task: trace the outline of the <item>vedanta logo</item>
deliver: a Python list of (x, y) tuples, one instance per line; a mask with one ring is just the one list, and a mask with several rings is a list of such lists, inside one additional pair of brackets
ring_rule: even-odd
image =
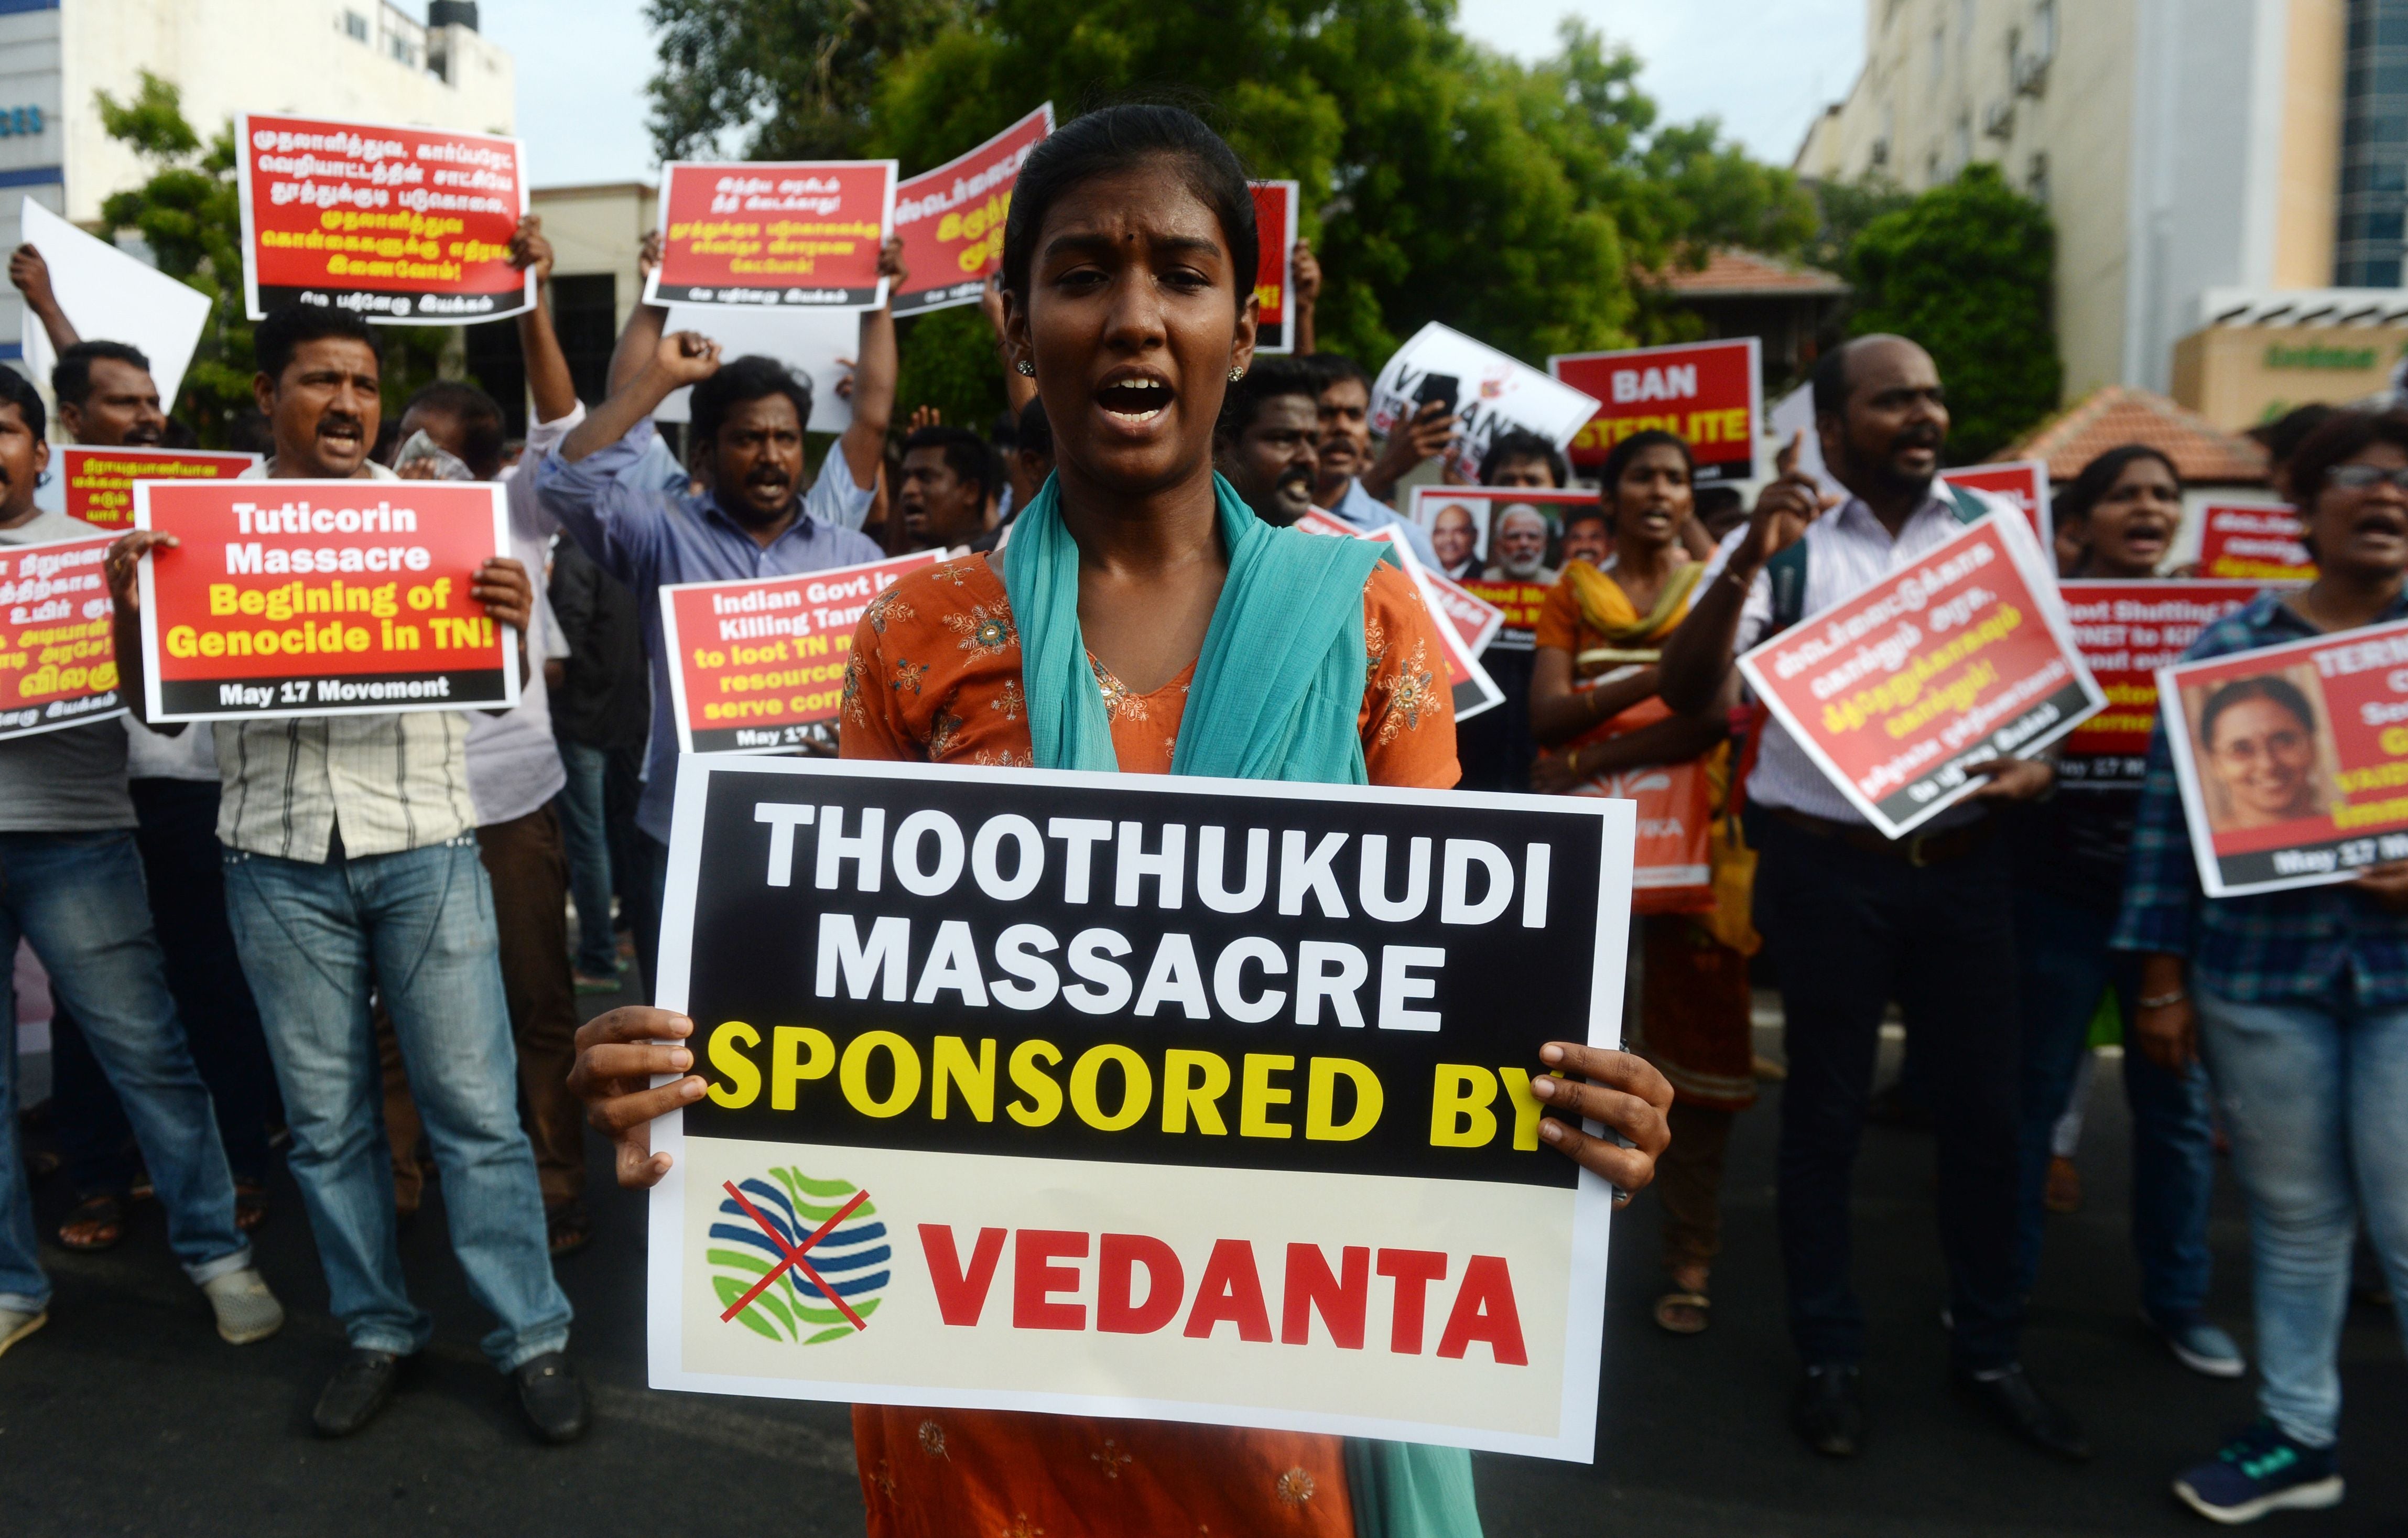
[(816, 1180), (790, 1166), (769, 1170), (765, 1176), (727, 1182), (709, 1234), (704, 1260), (713, 1268), (712, 1286), (724, 1309), (721, 1322), (737, 1321), (774, 1343), (810, 1345), (846, 1337), (865, 1329), (892, 1276), (886, 1229), (867, 1192), (843, 1180)]

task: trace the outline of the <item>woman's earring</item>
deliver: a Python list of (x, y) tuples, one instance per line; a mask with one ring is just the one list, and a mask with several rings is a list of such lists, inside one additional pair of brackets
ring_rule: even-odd
[(1016, 370), (1021, 376), (1034, 378), (1036, 371), (1032, 362), (1023, 359), (1015, 365)]
[(1241, 381), (1244, 376), (1245, 370), (1239, 367), (1233, 367), (1228, 371), (1227, 381), (1234, 384)]

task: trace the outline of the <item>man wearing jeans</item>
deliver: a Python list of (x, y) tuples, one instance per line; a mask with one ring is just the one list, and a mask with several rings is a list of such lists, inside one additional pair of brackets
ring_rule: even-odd
[[(366, 1424), (390, 1395), (399, 1360), (428, 1344), (434, 1321), (408, 1300), (399, 1260), (391, 1164), (379, 1125), (380, 1072), (369, 1020), (372, 987), (389, 1010), (442, 1179), (451, 1239), (474, 1295), (498, 1320), (482, 1344), (495, 1365), (515, 1377), (523, 1408), (540, 1438), (558, 1444), (583, 1433), (584, 1394), (564, 1353), (572, 1310), (552, 1274), (535, 1165), (516, 1112), (517, 1079), (490, 888), (480, 860), (466, 766), (466, 720), (457, 712), (423, 712), (218, 723), (214, 728), (223, 789), (221, 826), (232, 927), (266, 1028), (294, 1139), (290, 1163), (307, 1205), (332, 1301), (351, 1347), (321, 1395), (313, 1417), (321, 1435), (346, 1436)], [(257, 397), (274, 430), (277, 452), (265, 472), (276, 478), (394, 478), (366, 458), (378, 432), (380, 357), (375, 333), (356, 317), (323, 307), (289, 306), (256, 329)], [(108, 566), (131, 698), (140, 701), (135, 570), (138, 557), (169, 538), (143, 530), (118, 541)], [(532, 591), (523, 566), (509, 558), (487, 561), (470, 585), (495, 622), (524, 631)]]
[[(263, 1339), (281, 1327), (283, 1312), (252, 1265), (251, 1248), (236, 1228), (234, 1188), (208, 1096), (192, 1060), (166, 982), (132, 831), (136, 822), (126, 787), (124, 733), (107, 719), (0, 741), (0, 956), (14, 956), (20, 938), (29, 941), (123, 1105), (167, 1213), (170, 1243), (185, 1271), (209, 1299), (222, 1337), (236, 1344)], [(0, 987), (0, 1354), (45, 1324), (50, 1289), (36, 1255), (30, 1197), (18, 1139), (14, 995)], [(31, 384), (14, 371), (0, 369), (0, 546), (42, 544), (93, 534), (89, 525), (34, 508), (35, 483), (49, 461), (44, 407)]]

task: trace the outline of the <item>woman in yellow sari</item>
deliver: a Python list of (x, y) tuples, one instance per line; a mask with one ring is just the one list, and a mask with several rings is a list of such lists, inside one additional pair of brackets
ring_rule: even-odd
[[(1530, 707), (1532, 732), (1546, 754), (1533, 766), (1533, 789), (1559, 793), (1599, 792), (1601, 781), (1640, 769), (1703, 761), (1709, 806), (1724, 812), (1729, 780), (1728, 699), (1693, 715), (1676, 715), (1656, 697), (1659, 649), (1684, 615), (1704, 567), (1683, 544), (1693, 511), (1690, 452), (1677, 436), (1650, 430), (1621, 440), (1600, 476), (1615, 554), (1603, 568), (1582, 559), (1568, 562), (1538, 621)], [(1719, 1246), (1721, 1183), (1732, 1117), (1756, 1100), (1746, 958), (1759, 944), (1748, 918), (1752, 861), (1732, 817), (1719, 816), (1710, 834), (1711, 895), (1700, 885), (1638, 907), (1643, 956), (1639, 1019), (1630, 1045), (1656, 1063), (1674, 1086), (1671, 1147), (1660, 1161), (1657, 1187), (1663, 1209), (1663, 1261), (1670, 1285), (1654, 1308), (1657, 1325), (1672, 1333), (1696, 1334), (1708, 1325), (1710, 1267)]]

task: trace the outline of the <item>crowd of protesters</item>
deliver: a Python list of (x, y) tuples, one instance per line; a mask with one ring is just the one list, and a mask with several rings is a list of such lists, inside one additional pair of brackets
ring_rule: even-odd
[[(25, 1120), (0, 1116), (0, 1354), (48, 1318), (29, 1177), (67, 1188), (49, 1240), (74, 1251), (119, 1243), (135, 1198), (156, 1193), (175, 1253), (235, 1344), (275, 1333), (284, 1313), (251, 1259), (280, 1158), (293, 1175), (348, 1346), (315, 1402), (322, 1434), (365, 1427), (434, 1327), (404, 1285), (395, 1227), (436, 1174), (452, 1245), (537, 1435), (572, 1441), (589, 1417), (553, 1262), (586, 1246), (585, 1121), (614, 1136), (622, 1184), (657, 1181), (643, 1126), (700, 1093), (680, 1020), (635, 1006), (580, 1028), (580, 994), (652, 996), (679, 753), (657, 591), (664, 584), (790, 575), (938, 549), (950, 587), (856, 638), (847, 715), (817, 752), (1025, 765), (1018, 658), (968, 657), (905, 699), (858, 678), (953, 605), (1010, 613), (996, 548), (1015, 539), (1077, 549), (1112, 575), (1077, 601), (1122, 769), (1165, 771), (1182, 712), (1208, 709), (1192, 666), (1214, 601), (1162, 546), (1187, 539), (1236, 583), (1251, 529), (1323, 514), (1364, 532), (1389, 529), (1440, 574), (1479, 576), (1468, 526), (1405, 519), (1400, 488), (1452, 447), (1459, 421), (1435, 400), (1378, 438), (1369, 369), (1312, 346), (1319, 264), (1296, 248), (1297, 356), (1253, 355), (1232, 273), (1254, 270), (1252, 210), (1226, 146), (1174, 109), (1111, 108), (1112, 130), (1067, 128), (1028, 158), (986, 306), (1008, 407), (990, 439), (924, 408), (897, 424), (897, 328), (885, 309), (862, 313), (844, 432), (810, 464), (810, 383), (775, 359), (734, 357), (639, 303), (619, 339), (604, 400), (580, 402), (546, 307), (518, 317), (531, 425), (512, 445), (500, 403), (464, 381), (429, 384), (387, 429), (378, 332), (331, 308), (280, 309), (255, 332), (261, 477), (503, 481), (510, 546), (477, 575), (476, 598), (524, 639), (514, 709), (152, 726), (141, 720), (136, 562), (164, 536), (128, 534), (108, 559), (127, 717), (0, 742), (0, 947), (30, 946), (54, 995), (52, 1095)], [(2260, 1420), (2175, 1481), (2183, 1500), (2224, 1521), (2340, 1500), (2338, 1343), (2360, 1246), (2362, 1290), (2408, 1301), (2408, 866), (2379, 866), (2354, 884), (2210, 901), (2201, 896), (2162, 730), (2136, 789), (2061, 796), (2046, 758), (1990, 761), (1978, 792), (1901, 841), (1879, 833), (1737, 683), (1734, 655), (1924, 555), (1989, 507), (1936, 481), (1950, 428), (1943, 381), (1912, 339), (1875, 336), (1826, 351), (1811, 380), (1826, 485), (1788, 463), (1753, 499), (1695, 483), (1688, 446), (1662, 431), (1622, 438), (1599, 469), (1596, 509), (1533, 522), (1526, 571), (1553, 582), (1529, 647), (1483, 658), (1502, 700), (1457, 730), (1443, 708), (1363, 740), (1373, 783), (1564, 795), (1646, 768), (1694, 768), (1712, 808), (1710, 904), (1640, 915), (1629, 1055), (1563, 1058), (1535, 1092), (1623, 1130), (1628, 1149), (1546, 1122), (1563, 1151), (1658, 1198), (1666, 1283), (1652, 1317), (1674, 1335), (1709, 1330), (1731, 1129), (1770, 1078), (1781, 1091), (1777, 1216), (1803, 1442), (1838, 1458), (1866, 1443), (1866, 1316), (1851, 1283), (1850, 1194), (1885, 1019), (1902, 1020), (1913, 1090), (1933, 1132), (1951, 1372), (1967, 1399), (2014, 1435), (2065, 1459), (2091, 1457), (2081, 1423), (2024, 1371), (2019, 1344), (2101, 1002), (2123, 1026), (2141, 1315), (2185, 1367), (2230, 1379), (2249, 1363), (2209, 1315), (2208, 1214), (2220, 1141), (2249, 1209)], [(2322, 408), (2275, 435), (2282, 488), (2300, 508), (2319, 574), (2211, 626), (2191, 654), (2211, 656), (2408, 617), (2408, 415)], [(2102, 453), (2055, 499), (2059, 574), (2143, 581), (2168, 566), (2184, 490), (2172, 459), (2137, 444)], [(185, 442), (135, 348), (74, 333), (29, 246), (9, 273), (56, 348), (57, 430), (93, 446)], [(1158, 244), (1193, 252), (1206, 305), (1133, 338), (1032, 290), (1031, 250), (1046, 222), (1106, 208), (1135, 234), (1077, 248), (1106, 288)], [(1258, 1456), (1350, 1479), (1326, 1438), (1189, 1429), (1164, 1441), (1159, 1509), (1252, 1522), (1228, 1473)], [(0, 369), (0, 544), (89, 532), (34, 505), (53, 424), (30, 383)], [(1157, 361), (1197, 403), (1148, 463), (1098, 439), (1088, 377), (1124, 356)], [(1007, 1484), (1071, 1455), (1050, 1416), (961, 1417)], [(1478, 473), (1492, 487), (1569, 488), (1571, 469), (1551, 440), (1512, 432), (1489, 444)], [(911, 1510), (963, 1524), (1049, 1495), (988, 1490), (959, 1462)], [(1360, 582), (1367, 624), (1426, 625), (1411, 591), (1377, 566)], [(1194, 494), (1158, 527), (1093, 524), (1096, 501)], [(1437, 1511), (1469, 1511), (1469, 1465), (1420, 1470)], [(860, 1456), (912, 1433), (906, 1411), (863, 1411)], [(1758, 1053), (1756, 996), (1778, 991), (1782, 1064)], [(16, 1105), (14, 1014), (0, 1021), (0, 1097)], [(544, 279), (552, 251), (529, 218), (513, 257)], [(692, 417), (674, 449), (654, 416), (681, 389)], [(1372, 670), (1364, 719), (1400, 684)]]

